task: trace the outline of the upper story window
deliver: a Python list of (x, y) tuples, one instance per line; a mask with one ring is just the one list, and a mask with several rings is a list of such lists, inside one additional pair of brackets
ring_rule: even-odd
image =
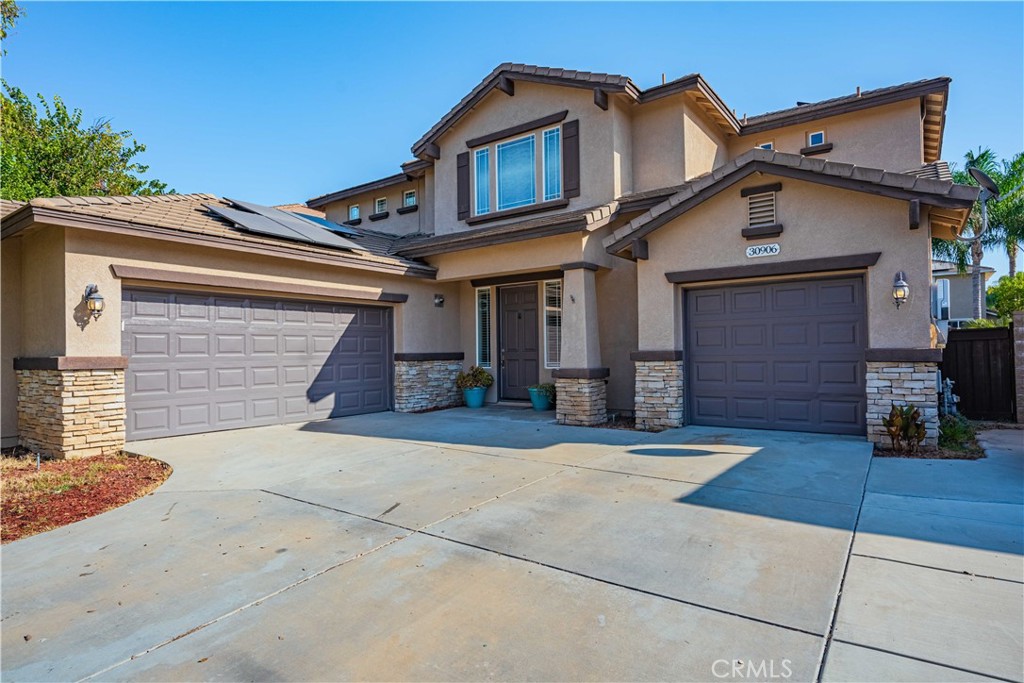
[(807, 146), (814, 146), (824, 144), (826, 139), (824, 131), (817, 131), (807, 134)]
[(496, 176), (497, 184), (497, 207), (499, 211), (528, 205), (536, 203), (536, 157), (535, 153), (536, 139), (534, 134), (522, 138), (498, 144), (496, 148), (497, 170)]
[(416, 190), (408, 190), (403, 193), (403, 207), (409, 207), (417, 205), (417, 197)]
[(774, 150), (774, 141), (768, 141), (766, 142), (762, 142), (757, 145), (758, 148), (771, 151)]
[(376, 199), (374, 203), (374, 213), (382, 213), (387, 211), (387, 197), (382, 197)]
[(559, 126), (518, 137), (474, 150), (472, 166), (473, 194), (473, 214), (479, 216), (494, 211), (503, 211), (559, 199), (564, 195), (563, 178), (562, 130)]
[(358, 220), (360, 217), (360, 208), (358, 204), (348, 206), (348, 220)]

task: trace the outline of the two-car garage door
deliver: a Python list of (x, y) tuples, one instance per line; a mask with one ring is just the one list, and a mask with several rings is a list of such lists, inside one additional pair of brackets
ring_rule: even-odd
[(865, 434), (865, 377), (866, 319), (863, 279), (857, 276), (833, 279), (796, 281), (687, 290), (685, 322), (688, 329), (690, 421), (696, 424), (850, 434)]
[(123, 294), (123, 353), (130, 359), (126, 379), (127, 439), (142, 439), (340, 416), (388, 410), (391, 404), (391, 317), (389, 308), (200, 293), (126, 289)]

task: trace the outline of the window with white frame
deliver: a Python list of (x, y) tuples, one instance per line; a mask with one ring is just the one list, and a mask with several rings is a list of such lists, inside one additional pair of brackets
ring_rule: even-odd
[(773, 141), (766, 141), (768, 142), (759, 143), (757, 146), (758, 148), (770, 151), (774, 149), (774, 145)]
[(535, 153), (536, 139), (533, 134), (519, 139), (497, 144), (496, 151), (497, 211), (506, 210), (536, 203), (536, 157)]
[(482, 215), (490, 212), (490, 175), (489, 148), (485, 148), (477, 149), (474, 153), (475, 215)]
[(501, 211), (559, 199), (563, 196), (563, 171), (561, 127), (554, 127), (474, 150), (472, 175), (474, 215), (484, 215), (494, 210)]
[(808, 146), (815, 146), (820, 145), (825, 143), (825, 131), (816, 131), (808, 134), (807, 138), (807, 142)]
[(544, 281), (544, 302), (545, 368), (556, 368), (560, 366), (562, 310), (562, 281), (558, 280)]
[(360, 208), (358, 204), (348, 206), (348, 220), (356, 220), (360, 218)]
[(386, 197), (376, 198), (374, 205), (374, 213), (382, 213), (387, 211), (387, 201)]
[(476, 346), (477, 350), (476, 364), (483, 368), (490, 368), (492, 364), (491, 359), (491, 288), (478, 288), (476, 292), (477, 342)]
[(416, 190), (408, 190), (403, 193), (403, 207), (409, 207), (417, 205), (417, 199)]
[(560, 128), (553, 128), (543, 132), (543, 164), (544, 200), (549, 201), (557, 199), (561, 196), (561, 151)]

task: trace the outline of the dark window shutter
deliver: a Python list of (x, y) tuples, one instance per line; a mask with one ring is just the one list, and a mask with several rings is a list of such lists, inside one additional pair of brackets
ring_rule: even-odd
[(580, 166), (579, 143), (579, 120), (572, 120), (564, 123), (562, 127), (562, 136), (563, 170), (564, 174), (563, 183), (564, 198), (571, 198), (580, 196)]
[(470, 179), (469, 152), (465, 152), (457, 155), (457, 202), (458, 220), (467, 220), (470, 216)]

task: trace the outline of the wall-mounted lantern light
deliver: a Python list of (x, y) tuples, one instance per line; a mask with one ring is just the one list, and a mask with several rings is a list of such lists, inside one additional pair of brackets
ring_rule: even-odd
[(89, 311), (94, 319), (98, 319), (101, 315), (104, 309), (104, 298), (99, 293), (97, 284), (89, 284), (86, 288), (83, 297)]
[(905, 280), (905, 273), (901, 271), (896, 273), (893, 285), (892, 294), (894, 303), (897, 309), (908, 300), (910, 290), (909, 286)]
[(445, 298), (443, 294), (435, 294), (433, 299), (435, 307), (443, 307), (445, 302)]

